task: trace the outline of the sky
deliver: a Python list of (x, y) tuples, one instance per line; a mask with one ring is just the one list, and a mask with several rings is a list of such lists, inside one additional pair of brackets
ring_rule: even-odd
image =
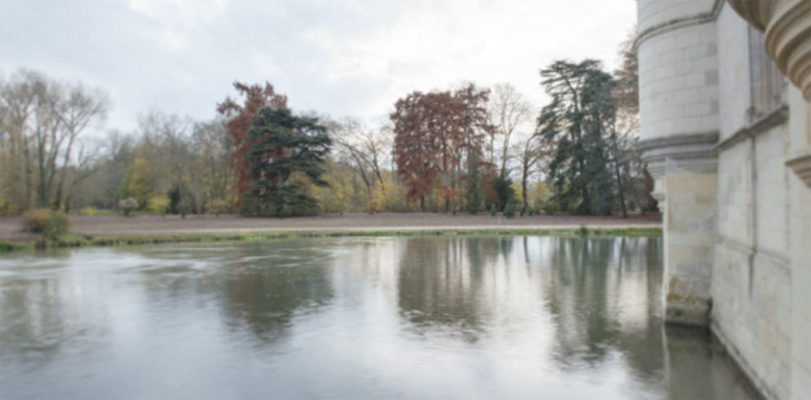
[(0, 76), (7, 76), (22, 68), (37, 70), (56, 80), (77, 82), (106, 91), (113, 104), (103, 129), (135, 130), (138, 116), (153, 110), (205, 120), (216, 117), (216, 104), (233, 93), (232, 82), (271, 82), (278, 92), (288, 95), (290, 107), (301, 112), (315, 111), (335, 118), (354, 117), (374, 127), (385, 123), (395, 101), (413, 91), (447, 90), (469, 80), (483, 86), (510, 82), (539, 109), (547, 101), (540, 84), (539, 69), (558, 59), (578, 60), (596, 57), (612, 70), (618, 63), (617, 49), (636, 25), (636, 1), (627, 0), (162, 0), (0, 0)]

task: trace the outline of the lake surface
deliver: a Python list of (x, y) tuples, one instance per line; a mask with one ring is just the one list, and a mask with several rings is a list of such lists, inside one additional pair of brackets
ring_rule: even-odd
[(308, 239), (265, 242), (80, 249), (43, 254), (16, 254), (0, 258), (0, 399), (56, 398), (61, 399), (544, 399), (750, 398), (752, 393), (724, 353), (703, 330), (664, 328), (661, 319), (662, 248), (659, 238), (588, 238), (528, 237), (433, 237)]

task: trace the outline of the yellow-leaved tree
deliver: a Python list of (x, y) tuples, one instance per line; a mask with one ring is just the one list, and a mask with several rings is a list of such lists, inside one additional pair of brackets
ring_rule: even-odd
[(146, 207), (153, 193), (152, 176), (152, 170), (148, 163), (144, 158), (137, 156), (133, 161), (127, 171), (125, 190), (127, 195), (135, 198), (138, 203), (139, 207)]

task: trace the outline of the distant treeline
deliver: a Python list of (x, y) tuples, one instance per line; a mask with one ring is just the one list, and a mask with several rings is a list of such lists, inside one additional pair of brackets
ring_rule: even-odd
[(300, 114), (288, 108), (286, 96), (276, 93), (272, 85), (235, 83), (236, 96), (217, 104), (218, 115), (205, 122), (154, 111), (140, 117), (136, 132), (108, 131), (104, 138), (89, 138), (87, 131), (101, 127), (110, 105), (105, 93), (77, 84), (64, 84), (37, 72), (21, 71), (0, 82), (0, 215), (15, 215), (35, 207), (89, 214), (118, 210), (158, 214), (241, 213), (247, 215), (287, 216), (329, 213), (393, 211), (503, 212), (507, 215), (562, 212), (604, 214), (655, 209), (655, 202), (650, 196), (652, 182), (635, 149), (637, 102), (636, 59), (629, 45), (622, 50), (623, 67), (609, 75), (597, 61), (556, 62), (541, 71), (541, 83), (552, 101), (540, 110), (534, 110), (517, 90), (506, 83), (485, 89), (469, 82), (453, 90), (409, 93), (394, 104), (389, 125), (372, 129), (352, 119), (337, 120), (313, 114)]

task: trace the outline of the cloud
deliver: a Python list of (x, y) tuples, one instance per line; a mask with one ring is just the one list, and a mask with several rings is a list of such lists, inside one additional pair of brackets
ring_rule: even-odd
[(298, 110), (314, 110), (337, 117), (354, 116), (368, 122), (383, 122), (396, 99), (414, 90), (447, 89), (466, 79), (484, 86), (509, 81), (539, 106), (546, 100), (539, 84), (538, 70), (556, 59), (599, 58), (613, 66), (619, 44), (633, 27), (636, 6), (634, 1), (576, 0), (411, 0), (407, 1), (371, 0), (119, 0), (81, 0), (55, 3), (43, 0), (14, 1), (0, 16), (0, 69), (8, 73), (20, 67), (35, 68), (57, 78), (83, 81), (108, 90), (116, 106), (110, 118), (111, 125), (130, 129), (142, 110), (157, 109), (204, 119), (213, 117), (215, 104), (230, 93), (233, 80), (253, 82), (268, 81), (290, 97), (290, 104)]
[(323, 51), (329, 60), (325, 65), (323, 75), (328, 82), (351, 80), (366, 80), (380, 83), (377, 93), (365, 99), (366, 110), (378, 114), (384, 113), (397, 97), (416, 89), (425, 90), (442, 89), (466, 79), (488, 85), (505, 81), (511, 82), (538, 103), (545, 99), (538, 85), (538, 70), (558, 58), (579, 59), (589, 57), (604, 59), (611, 66), (619, 43), (633, 26), (634, 3), (629, 1), (625, 7), (613, 3), (589, 1), (547, 2), (532, 0), (492, 1), (412, 1), (399, 10), (394, 20), (376, 24), (369, 33), (335, 29), (330, 25), (320, 26), (304, 33), (303, 38)]
[(151, 33), (159, 45), (170, 51), (178, 51), (189, 48), (189, 38), (198, 31), (204, 29), (207, 24), (213, 21), (223, 12), (229, 1), (225, 0), (127, 0), (127, 4), (131, 10), (149, 18), (153, 21), (153, 29)]

